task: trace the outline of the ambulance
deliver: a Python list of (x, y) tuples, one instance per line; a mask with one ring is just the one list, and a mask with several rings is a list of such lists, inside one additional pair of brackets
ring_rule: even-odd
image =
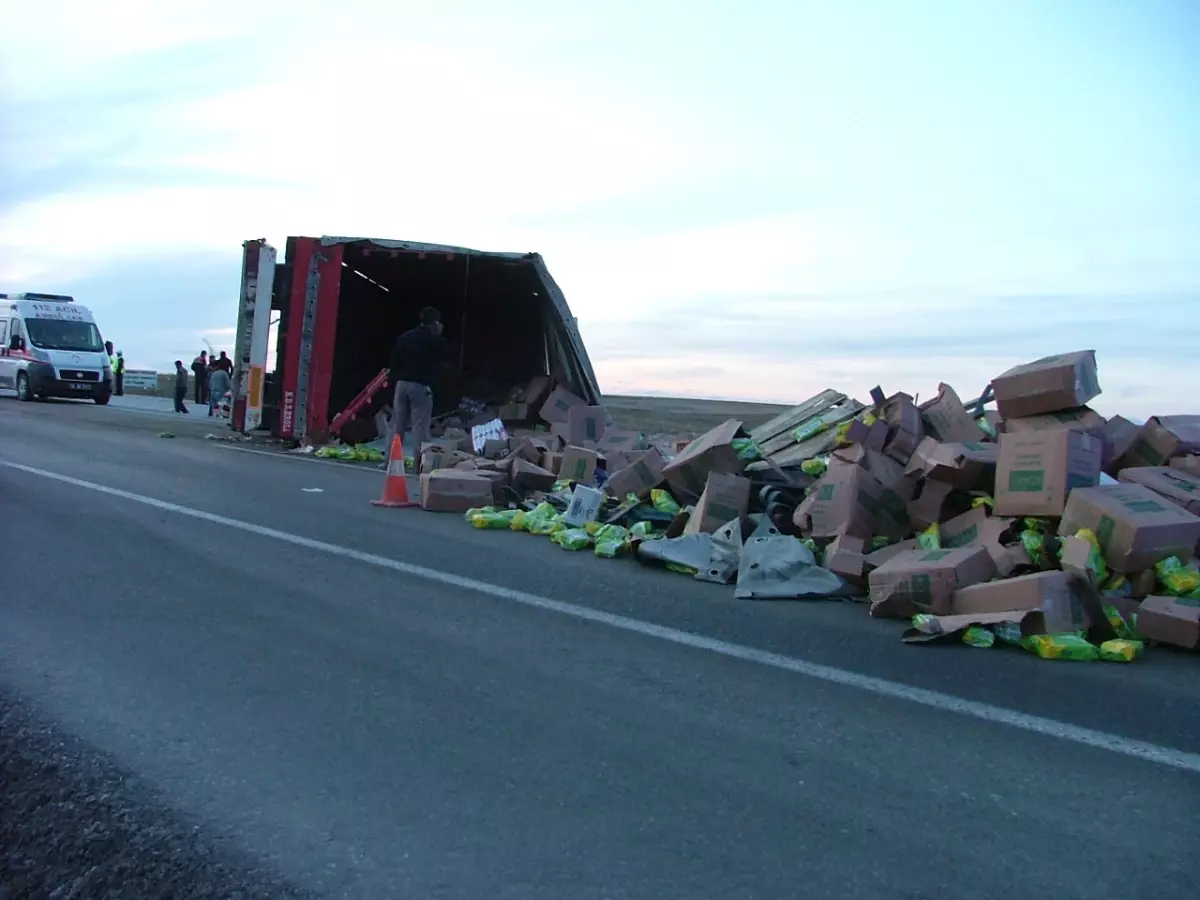
[(113, 373), (101, 334), (89, 310), (75, 302), (71, 296), (37, 293), (0, 294), (0, 395), (15, 395), (23, 401), (51, 397), (90, 399), (101, 406), (107, 404), (113, 392)]

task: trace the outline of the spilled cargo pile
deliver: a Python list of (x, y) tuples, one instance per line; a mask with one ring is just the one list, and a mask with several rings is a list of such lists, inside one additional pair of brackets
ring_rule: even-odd
[(541, 534), (566, 550), (632, 558), (706, 581), (734, 585), (734, 597), (746, 599), (832, 598), (863, 601), (872, 616), (905, 620), (904, 641), (956, 640), (978, 648), (1011, 643), (1047, 659), (1132, 661), (1148, 643), (1200, 649), (1200, 416), (1161, 416), (1138, 425), (1119, 416), (1107, 420), (1086, 405), (1101, 393), (1094, 351), (1080, 351), (1022, 364), (996, 377), (981, 397), (965, 402), (945, 383), (930, 400), (875, 389), (865, 404), (833, 391), (824, 392), (750, 431), (733, 419), (690, 441), (650, 441), (641, 433), (616, 429), (606, 411), (557, 388), (541, 403), (537, 428), (514, 426), (534, 420), (530, 406), (518, 404), (419, 448), (420, 502), (424, 509), (462, 513), (473, 526)]

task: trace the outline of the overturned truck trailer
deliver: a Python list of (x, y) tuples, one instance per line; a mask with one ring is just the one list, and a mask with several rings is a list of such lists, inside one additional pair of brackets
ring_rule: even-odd
[[(327, 435), (331, 421), (386, 367), (396, 336), (417, 324), (420, 309), (431, 305), (441, 310), (446, 336), (455, 354), (454, 365), (435, 391), (436, 413), (451, 410), (465, 397), (500, 403), (509, 389), (544, 374), (591, 403), (601, 402), (597, 380), (574, 319), (563, 295), (539, 254), (486, 252), (442, 245), (351, 237), (288, 237), (283, 263), (278, 262), (276, 250), (264, 240), (245, 241), (240, 302), (234, 349), (232, 428), (245, 432), (265, 428), (280, 439), (320, 441)], [(269, 334), (276, 325), (274, 371), (268, 375)]]

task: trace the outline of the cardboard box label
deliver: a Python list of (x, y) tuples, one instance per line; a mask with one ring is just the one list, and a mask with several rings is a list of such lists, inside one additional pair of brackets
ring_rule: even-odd
[(1017, 493), (1042, 493), (1045, 489), (1045, 472), (1042, 468), (1033, 470), (1015, 470), (1009, 473), (1008, 490)]

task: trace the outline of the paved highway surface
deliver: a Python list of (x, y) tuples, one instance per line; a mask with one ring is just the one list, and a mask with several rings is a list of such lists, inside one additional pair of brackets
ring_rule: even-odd
[(159, 417), (71, 403), (25, 404), (0, 399), (0, 685), (155, 788), (166, 803), (300, 888), (333, 898), (589, 898), (1026, 898), (1194, 897), (1200, 767), (1200, 658), (1161, 649), (1132, 666), (1042, 662), (1015, 650), (901, 645), (900, 623), (872, 621), (861, 607), (832, 603), (749, 603), (685, 577), (559, 550), (541, 538), (472, 530), (456, 516), (373, 508), (381, 474), (189, 438), (159, 439)]

